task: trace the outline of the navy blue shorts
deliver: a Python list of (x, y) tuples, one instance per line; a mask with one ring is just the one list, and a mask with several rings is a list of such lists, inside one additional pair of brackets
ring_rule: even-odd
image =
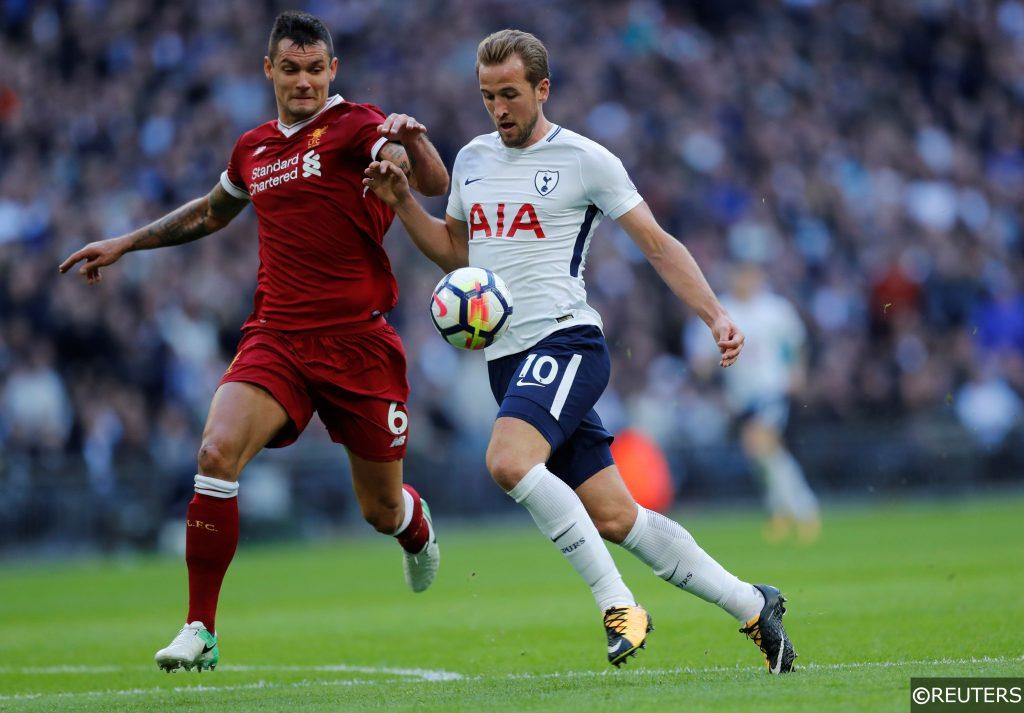
[(610, 374), (610, 359), (604, 337), (599, 328), (587, 325), (560, 330), (542, 340), (528, 350), (488, 362), (491, 390), (500, 407), (498, 417), (516, 417), (536, 427), (551, 445), (552, 453), (547, 463), (548, 469), (571, 487), (576, 488), (590, 477), (613, 463), (609, 446), (614, 437), (604, 427), (594, 407), (607, 385)]

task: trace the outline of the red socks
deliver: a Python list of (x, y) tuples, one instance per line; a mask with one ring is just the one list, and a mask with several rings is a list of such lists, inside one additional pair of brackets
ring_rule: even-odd
[(189, 578), (189, 608), (186, 623), (201, 621), (208, 630), (215, 633), (215, 617), (218, 598), (224, 576), (236, 550), (239, 537), (239, 521), (237, 495), (237, 484), (204, 476), (196, 476), (196, 493), (188, 507), (186, 518), (186, 560)]
[[(186, 560), (189, 578), (189, 608), (186, 623), (201, 621), (210, 632), (215, 632), (216, 607), (223, 579), (236, 551), (239, 537), (239, 521), (237, 497), (238, 484), (197, 474), (196, 479), (196, 493), (188, 507), (186, 518)], [(415, 489), (408, 485), (403, 485), (403, 498), (405, 506), (403, 525), (394, 536), (406, 552), (417, 554), (423, 551), (429, 540), (429, 524), (423, 513), (422, 501)]]
[(429, 526), (427, 520), (423, 515), (422, 502), (420, 497), (416, 490), (406, 483), (403, 487), (403, 498), (405, 503), (407, 523), (395, 535), (398, 542), (408, 553), (417, 554), (423, 551), (429, 539)]

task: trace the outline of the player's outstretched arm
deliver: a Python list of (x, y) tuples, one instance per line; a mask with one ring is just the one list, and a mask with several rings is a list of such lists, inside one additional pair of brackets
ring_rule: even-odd
[(219, 183), (209, 193), (186, 204), (148, 225), (125, 235), (91, 243), (69, 256), (58, 268), (62, 274), (79, 262), (85, 261), (78, 271), (91, 284), (101, 280), (99, 268), (114, 263), (127, 252), (184, 244), (206, 236), (226, 226), (249, 202), (230, 196)]
[(427, 128), (410, 115), (392, 113), (378, 129), (379, 133), (391, 140), (378, 151), (378, 160), (389, 161), (401, 168), (408, 177), (411, 186), (425, 196), (437, 196), (446, 194), (449, 183), (449, 175), (439, 154), (426, 135)]
[(711, 330), (716, 341), (721, 355), (720, 366), (727, 367), (735, 362), (743, 348), (744, 336), (717, 298), (696, 262), (687, 248), (661, 228), (644, 201), (617, 219), (619, 224), (638, 246), (663, 280), (682, 301), (695, 311)]
[(445, 222), (433, 217), (426, 212), (411, 193), (408, 179), (402, 169), (388, 161), (374, 161), (365, 170), (363, 184), (373, 191), (379, 198), (393, 208), (415, 244), (421, 252), (446, 272), (468, 265), (468, 231), (466, 223), (447, 216)]

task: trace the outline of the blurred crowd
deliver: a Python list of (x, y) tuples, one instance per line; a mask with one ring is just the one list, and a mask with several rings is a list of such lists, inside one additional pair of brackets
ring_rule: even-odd
[[(545, 112), (552, 121), (589, 136), (619, 155), (662, 224), (690, 248), (717, 289), (728, 290), (731, 266), (742, 260), (762, 263), (775, 290), (794, 302), (809, 332), (808, 378), (793, 391), (796, 419), (846, 424), (887, 418), (944, 420), (981, 448), (997, 448), (1019, 431), (1024, 385), (1024, 202), (1024, 2), (1017, 0), (618, 2), (308, 0), (302, 5), (330, 26), (341, 65), (334, 89), (349, 98), (417, 116), (449, 165), (468, 139), (491, 129), (474, 80), (475, 45), (486, 33), (508, 26), (531, 30), (549, 45), (554, 85)], [(268, 32), (281, 3), (106, 0), (6, 1), (0, 10), (0, 470), (14, 481), (74, 459), (97, 492), (114, 488), (119, 462), (143, 463), (150, 473), (191, 474), (206, 408), (250, 309), (257, 264), (255, 219), (250, 208), (224, 231), (188, 246), (129, 255), (93, 286), (55, 269), (63, 257), (85, 243), (126, 232), (211, 189), (240, 133), (275, 116), (272, 91), (261, 70)], [(585, 276), (613, 348), (613, 384), (598, 409), (613, 428), (638, 423), (668, 446), (720, 442), (730, 436), (717, 385), (693, 377), (682, 335), (690, 318), (615, 224), (605, 224), (594, 241)], [(412, 246), (397, 223), (386, 240), (403, 294), (393, 319), (411, 356), (413, 457), (447, 444), (480, 444), (494, 412), (479, 354), (458, 354), (430, 331), (425, 297), (440, 275)], [(446, 202), (436, 198), (427, 204), (439, 216)]]

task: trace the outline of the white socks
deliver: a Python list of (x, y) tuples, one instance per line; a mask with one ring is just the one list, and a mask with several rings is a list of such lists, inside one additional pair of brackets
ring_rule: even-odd
[(194, 481), (194, 486), (195, 492), (212, 497), (223, 499), (229, 499), (237, 496), (239, 485), (237, 481), (234, 482), (211, 477), (200, 474), (196, 474)]
[(404, 512), (403, 519), (400, 525), (390, 536), (397, 536), (404, 532), (408, 527), (412, 519), (415, 505), (411, 494), (404, 487), (402, 491), (404, 507)]
[(715, 603), (743, 623), (759, 614), (764, 604), (764, 598), (760, 591), (729, 573), (703, 550), (680, 524), (638, 505), (637, 517), (633, 527), (621, 545), (651, 567), (656, 575), (676, 586), (692, 593), (708, 602)]
[(508, 494), (529, 511), (540, 530), (551, 539), (590, 587), (599, 608), (604, 611), (613, 606), (634, 606), (635, 599), (624, 583), (608, 550), (578, 496), (571, 488), (547, 470), (543, 463), (534, 466)]

